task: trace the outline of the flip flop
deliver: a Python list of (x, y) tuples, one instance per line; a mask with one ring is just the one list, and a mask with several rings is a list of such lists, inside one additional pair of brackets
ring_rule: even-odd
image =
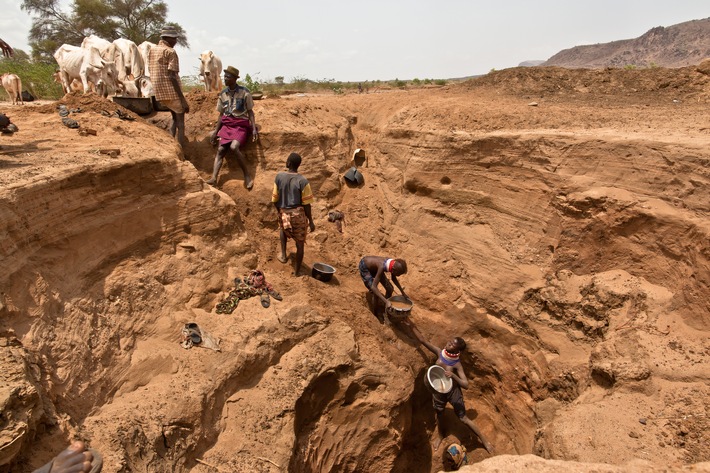
[(261, 305), (265, 308), (271, 307), (270, 306), (270, 298), (268, 294), (264, 293), (260, 296), (261, 301)]
[(277, 291), (273, 290), (268, 293), (268, 294), (275, 299), (282, 302), (283, 298)]

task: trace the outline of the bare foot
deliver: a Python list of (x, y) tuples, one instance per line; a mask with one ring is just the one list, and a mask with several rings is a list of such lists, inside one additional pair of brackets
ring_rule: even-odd
[(247, 190), (251, 190), (253, 188), (254, 182), (252, 178), (247, 176), (247, 177), (245, 180), (245, 186)]
[(287, 262), (288, 258), (284, 255), (278, 255), (277, 258), (277, 260), (283, 264), (285, 264)]
[(485, 442), (484, 445), (484, 447), (490, 455), (495, 455), (495, 450), (493, 446), (490, 442)]
[(210, 179), (206, 181), (206, 183), (213, 186), (216, 185), (216, 179), (212, 178), (210, 178)]
[(100, 465), (102, 461), (98, 452), (96, 459), (91, 451), (86, 450), (84, 443), (80, 441), (75, 441), (66, 449), (56, 456), (54, 460), (33, 473), (43, 473), (47, 472), (56, 473), (88, 473), (95, 467), (94, 471), (99, 471)]

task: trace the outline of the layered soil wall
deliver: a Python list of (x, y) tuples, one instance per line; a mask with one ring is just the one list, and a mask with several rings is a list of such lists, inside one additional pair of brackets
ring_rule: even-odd
[[(2, 252), (0, 350), (3, 362), (1, 470), (29, 470), (52, 458), (73, 436), (86, 439), (104, 454), (105, 471), (305, 471), (439, 471), (442, 451), (433, 450), (434, 414), (422, 374), (433, 360), (404, 327), (385, 328), (368, 310), (356, 264), (364, 254), (405, 257), (411, 269), (402, 279), (415, 304), (410, 320), (438, 345), (457, 335), (469, 342), (462, 361), (472, 386), (464, 392), (469, 415), (502, 454), (536, 454), (552, 459), (623, 464), (631, 457), (670, 467), (706, 461), (710, 292), (708, 193), (710, 150), (705, 74), (683, 69), (687, 92), (638, 94), (625, 89), (612, 98), (604, 91), (547, 93), (550, 70), (542, 69), (536, 87), (517, 88), (518, 71), (511, 71), (505, 88), (481, 81), (453, 87), (356, 95), (271, 98), (256, 104), (262, 138), (245, 149), (256, 187), (247, 192), (239, 166), (228, 160), (216, 189), (206, 185), (215, 151), (207, 141), (215, 120), (213, 98), (204, 92), (189, 95), (188, 145), (182, 153), (165, 132), (166, 114), (129, 122), (97, 113), (114, 105), (99, 99), (68, 96), (64, 102), (85, 108), (76, 118), (99, 131), (98, 136), (80, 137), (58, 124), (53, 104), (13, 111), (22, 132), (1, 141), (0, 248)], [(310, 180), (317, 200), (313, 207), (317, 228), (308, 238), (305, 263), (325, 262), (338, 268), (331, 283), (291, 275), (292, 267), (275, 260), (279, 236), (270, 197), (273, 179), (292, 150), (304, 155), (301, 171)], [(259, 267), (284, 298), (263, 309), (257, 297), (241, 301), (231, 316), (214, 311), (239, 276)], [(450, 409), (446, 410), (447, 441), (459, 440), (476, 463), (490, 456)], [(221, 342), (221, 351), (180, 347), (182, 326), (192, 321)], [(352, 187), (342, 179), (356, 148), (365, 149), (364, 185)], [(346, 214), (342, 234), (326, 217), (335, 208)], [(116, 158), (96, 153), (102, 146), (122, 149)]]

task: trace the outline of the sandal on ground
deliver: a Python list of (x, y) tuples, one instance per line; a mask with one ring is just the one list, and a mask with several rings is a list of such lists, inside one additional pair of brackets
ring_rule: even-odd
[(268, 308), (270, 305), (270, 298), (268, 294), (264, 293), (260, 296), (261, 301), (261, 305), (265, 308)]
[(278, 301), (282, 301), (283, 299), (283, 298), (277, 291), (273, 290), (268, 293), (271, 297), (272, 297)]

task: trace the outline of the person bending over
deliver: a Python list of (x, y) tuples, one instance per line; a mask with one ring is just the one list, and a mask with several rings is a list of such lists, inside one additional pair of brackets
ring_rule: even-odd
[[(393, 281), (403, 296), (408, 298), (400, 284), (397, 277), (407, 273), (407, 264), (405, 260), (401, 259), (394, 259), (378, 256), (365, 256), (360, 261), (358, 268), (365, 287), (369, 290), (368, 297), (368, 302), (371, 304), (373, 312), (378, 318), (382, 315), (386, 324), (390, 325), (389, 315), (392, 305), (389, 299), (393, 294), (394, 289), (387, 277), (385, 273), (390, 273)], [(379, 288), (380, 283), (385, 290), (384, 296)]]

